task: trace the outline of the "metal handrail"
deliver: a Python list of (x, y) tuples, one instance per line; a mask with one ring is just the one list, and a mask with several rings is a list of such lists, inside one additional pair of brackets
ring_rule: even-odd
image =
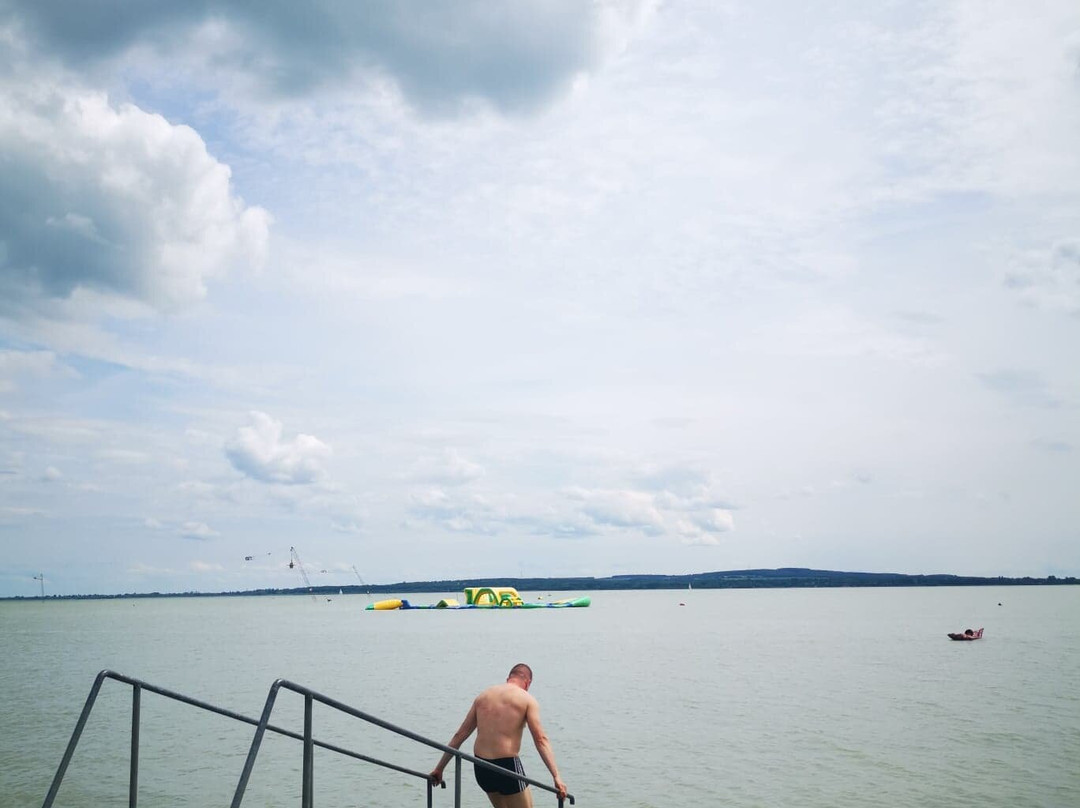
[[(105, 679), (111, 679), (132, 686), (131, 747), (129, 781), (129, 808), (137, 808), (138, 785), (139, 738), (142, 690), (257, 727), (231, 804), (232, 808), (239, 808), (266, 730), (301, 741), (304, 745), (301, 794), (302, 808), (314, 808), (313, 769), (314, 748), (318, 747), (404, 774), (423, 779), (426, 784), (427, 807), (432, 808), (433, 785), (427, 773), (420, 772), (315, 739), (312, 734), (313, 705), (315, 701), (364, 721), (449, 754), (455, 758), (455, 808), (460, 808), (461, 792), (461, 764), (463, 759), (558, 795), (553, 787), (499, 767), (456, 749), (429, 739), (342, 703), (303, 686), (281, 679), (272, 684), (259, 720), (208, 703), (146, 682), (105, 669), (95, 679), (42, 807), (51, 808), (88, 719)], [(272, 725), (269, 721), (278, 693), (283, 688), (297, 693), (305, 698), (304, 733), (298, 733)], [(573, 795), (567, 794), (566, 798), (572, 806), (576, 803)], [(558, 808), (563, 808), (564, 800), (558, 796)]]

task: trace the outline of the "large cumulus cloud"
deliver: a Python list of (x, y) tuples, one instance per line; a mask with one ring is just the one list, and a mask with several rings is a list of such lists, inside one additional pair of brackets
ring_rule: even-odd
[(33, 299), (64, 299), (81, 289), (138, 300), (167, 311), (204, 296), (207, 279), (232, 266), (259, 264), (265, 249), (270, 216), (262, 209), (247, 206), (230, 191), (230, 169), (213, 158), (196, 132), (129, 104), (113, 105), (105, 94), (87, 91), (56, 80), (15, 75), (0, 81), (0, 244), (0, 297), (7, 314)]
[(251, 415), (252, 425), (239, 428), (235, 437), (225, 447), (226, 455), (236, 470), (263, 483), (306, 484), (315, 482), (325, 476), (324, 463), (331, 453), (330, 447), (312, 435), (300, 434), (291, 440), (283, 440), (283, 424), (264, 413), (255, 411)]
[(445, 0), (390, 2), (327, 0), (299, 3), (275, 0), (252, 4), (243, 0), (146, 0), (132, 5), (101, 1), (72, 3), (61, 0), (0, 0), (0, 7), (38, 47), (75, 65), (115, 57), (138, 45), (175, 55), (192, 48), (207, 63), (244, 72), (277, 93), (291, 94), (350, 79), (359, 71), (379, 72), (393, 79), (406, 95), (421, 106), (437, 106), (471, 97), (483, 97), (502, 109), (528, 107), (550, 96), (578, 73), (591, 67), (610, 43), (634, 21), (642, 1), (582, 2), (578, 0), (534, 0), (497, 4), (479, 0)]

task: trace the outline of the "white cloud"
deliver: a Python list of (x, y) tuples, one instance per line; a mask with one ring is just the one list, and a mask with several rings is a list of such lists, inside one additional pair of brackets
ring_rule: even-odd
[(799, 314), (775, 329), (776, 351), (783, 355), (829, 357), (863, 357), (924, 365), (935, 365), (943, 362), (948, 358), (928, 340), (921, 336), (906, 334), (891, 328), (886, 324), (841, 306), (826, 305), (818, 307), (805, 306)]
[(99, 452), (99, 457), (105, 460), (121, 464), (138, 465), (148, 463), (151, 459), (149, 454), (145, 452), (137, 450), (123, 449), (115, 448), (117, 449), (106, 449)]
[(1006, 274), (1005, 285), (1017, 292), (1025, 303), (1043, 309), (1074, 315), (1080, 314), (1080, 238), (1058, 240), (1047, 250), (1027, 252), (1017, 258), (1012, 269)]
[(665, 489), (657, 492), (626, 490), (594, 490), (574, 489), (566, 493), (569, 499), (583, 501), (582, 512), (600, 526), (637, 529), (651, 536), (679, 536), (692, 543), (717, 543), (716, 534), (734, 531), (734, 517), (730, 510), (718, 506), (719, 498), (709, 491), (707, 484), (684, 487), (684, 496)]
[(568, 539), (579, 539), (599, 535), (602, 531), (594, 520), (573, 508), (562, 508), (549, 506), (539, 508), (534, 512), (527, 512), (513, 515), (508, 518), (509, 524), (527, 529), (531, 535)]
[(450, 532), (469, 533), (479, 535), (494, 535), (500, 532), (505, 518), (484, 498), (478, 495), (454, 496), (439, 488), (431, 488), (410, 494), (409, 513), (416, 518), (437, 524)]
[(144, 575), (151, 576), (175, 574), (176, 570), (147, 564), (143, 562), (136, 562), (127, 567), (126, 571), (130, 574), (141, 576)]
[(16, 517), (45, 516), (46, 512), (39, 509), (33, 508), (14, 506), (0, 506), (0, 514), (7, 514)]
[(194, 498), (209, 499), (218, 496), (219, 490), (217, 487), (204, 481), (196, 480), (185, 480), (176, 486), (178, 491)]
[(419, 458), (405, 477), (409, 480), (419, 482), (436, 483), (446, 485), (459, 485), (483, 478), (485, 471), (484, 467), (463, 457), (456, 449), (447, 448), (441, 454)]
[(13, 418), (10, 423), (12, 429), (23, 434), (43, 439), (51, 444), (84, 444), (98, 442), (103, 436), (104, 424), (99, 421), (45, 417)]
[(721, 538), (715, 534), (699, 532), (695, 532), (691, 527), (684, 535), (683, 544), (694, 546), (702, 546), (706, 547), (719, 546), (722, 542)]
[(205, 523), (196, 521), (188, 521), (179, 526), (178, 531), (179, 535), (185, 539), (202, 540), (208, 540), (220, 536), (220, 533), (213, 529)]
[(64, 83), (19, 72), (0, 83), (0, 150), (5, 156), (5, 186), (0, 198), (0, 273), (1, 313), (19, 317), (37, 303), (67, 299), (82, 289), (137, 300), (168, 311), (203, 298), (208, 280), (235, 266), (259, 266), (265, 251), (270, 216), (260, 208), (246, 206), (230, 189), (230, 169), (210, 156), (199, 134), (129, 104), (112, 105), (104, 93), (87, 91)]
[(235, 469), (252, 478), (267, 483), (303, 484), (315, 482), (325, 476), (324, 463), (331, 453), (331, 448), (314, 436), (299, 433), (292, 441), (282, 441), (282, 423), (261, 412), (253, 411), (251, 415), (253, 425), (239, 428), (236, 437), (226, 445), (225, 453)]
[(705, 534), (712, 535), (734, 531), (735, 527), (733, 514), (729, 511), (718, 509), (712, 509), (693, 515), (693, 523)]
[(663, 531), (664, 518), (656, 506), (654, 497), (650, 494), (635, 491), (615, 490), (596, 490), (574, 489), (566, 493), (569, 499), (582, 501), (581, 510), (597, 524), (622, 528), (638, 528), (649, 534), (657, 535)]
[(363, 525), (355, 521), (331, 521), (331, 529), (339, 533), (356, 534), (362, 534), (364, 531)]
[(62, 472), (54, 466), (48, 466), (45, 470), (42, 476), (42, 480), (46, 482), (52, 482), (57, 481), (63, 478)]
[(1047, 380), (1039, 373), (1030, 369), (1001, 369), (990, 372), (977, 374), (978, 380), (988, 389), (1005, 397), (1012, 402), (1020, 406), (1044, 409), (1056, 409), (1064, 407), (1075, 407), (1074, 403), (1059, 394)]
[[(32, 351), (0, 350), (0, 392), (11, 392), (18, 388), (20, 379), (41, 380), (51, 378), (61, 378), (74, 379), (80, 375), (74, 369), (60, 361), (52, 351)], [(0, 269), (2, 269), (2, 258), (0, 258)]]

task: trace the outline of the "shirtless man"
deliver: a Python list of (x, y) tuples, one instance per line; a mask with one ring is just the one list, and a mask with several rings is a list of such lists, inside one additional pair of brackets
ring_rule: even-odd
[[(447, 745), (457, 750), (475, 729), (477, 733), (473, 755), (513, 772), (524, 775), (519, 755), (524, 726), (528, 726), (537, 750), (552, 776), (559, 798), (565, 798), (568, 789), (560, 778), (549, 740), (541, 725), (537, 700), (527, 692), (532, 682), (532, 672), (528, 665), (520, 663), (512, 668), (505, 683), (487, 688), (476, 697), (464, 721)], [(532, 808), (532, 797), (528, 785), (514, 777), (503, 775), (480, 766), (473, 766), (477, 783), (485, 792), (494, 808)], [(428, 776), (433, 785), (442, 784), (442, 772), (453, 755), (444, 753), (438, 764)]]

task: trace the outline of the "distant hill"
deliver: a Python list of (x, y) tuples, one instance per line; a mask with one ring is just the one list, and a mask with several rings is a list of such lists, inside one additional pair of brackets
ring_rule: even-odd
[(960, 576), (946, 574), (916, 575), (889, 573), (850, 572), (796, 568), (780, 568), (706, 572), (680, 575), (632, 574), (601, 578), (587, 577), (547, 578), (490, 578), (420, 582), (406, 582), (369, 588), (352, 587), (352, 591), (391, 592), (439, 592), (460, 590), (467, 586), (512, 586), (520, 591), (543, 590), (555, 591), (590, 590), (686, 589), (689, 585), (699, 589), (736, 588), (885, 587), (912, 586), (1055, 585), (1080, 583), (1080, 579), (1072, 577), (1022, 578)]
[[(468, 586), (510, 586), (522, 591), (572, 591), (685, 589), (692, 585), (695, 589), (750, 588), (821, 588), (854, 587), (1072, 585), (1080, 583), (1076, 577), (1019, 578), (964, 576), (945, 574), (918, 574), (851, 572), (793, 568), (722, 571), (676, 575), (641, 574), (619, 575), (601, 578), (589, 577), (530, 578), (516, 577), (458, 579), (371, 585), (337, 585), (280, 589), (259, 589), (233, 592), (133, 593), (110, 595), (78, 595), (50, 596), (45, 599), (83, 599), (276, 595), (316, 595), (331, 596), (340, 592), (347, 594), (457, 592)], [(41, 600), (38, 596), (0, 599), (1, 600)]]

